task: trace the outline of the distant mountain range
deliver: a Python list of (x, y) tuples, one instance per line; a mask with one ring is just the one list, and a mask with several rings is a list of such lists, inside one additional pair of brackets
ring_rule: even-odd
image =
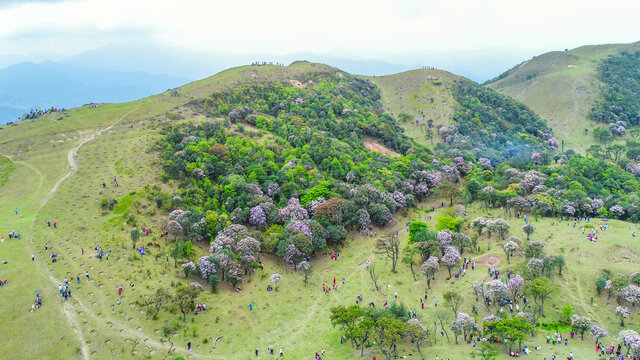
[[(444, 69), (479, 82), (486, 80), (522, 61), (527, 55), (514, 50), (500, 49), (433, 55), (401, 55), (394, 57), (390, 61), (354, 59), (304, 52), (278, 56), (263, 54), (235, 54), (219, 52), (207, 53), (158, 46), (150, 44), (126, 44), (108, 46), (89, 51), (66, 59), (58, 54), (33, 54), (33, 59), (55, 59), (55, 61), (33, 62), (22, 62), (0, 69), (0, 124), (16, 120), (33, 107), (74, 107), (91, 102), (120, 102), (133, 100), (159, 93), (195, 80), (207, 77), (228, 68), (257, 61), (270, 61), (287, 64), (297, 60), (305, 60), (328, 64), (353, 74), (368, 75), (387, 75), (427, 66)], [(1, 56), (0, 66), (13, 63), (11, 57)], [(29, 56), (18, 56), (13, 61), (20, 61)]]
[(115, 71), (100, 69), (95, 70), (74, 65), (47, 61), (38, 64), (26, 62), (10, 66), (0, 70), (0, 124), (17, 120), (23, 113), (27, 112), (33, 107), (49, 108), (47, 107), (67, 108), (79, 106), (91, 102), (120, 102), (133, 100), (151, 95), (184, 84), (187, 79), (166, 75), (158, 75), (141, 72), (133, 72)]

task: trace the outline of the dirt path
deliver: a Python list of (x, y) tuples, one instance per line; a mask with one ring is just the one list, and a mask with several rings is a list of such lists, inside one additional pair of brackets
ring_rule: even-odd
[(43, 200), (41, 207), (43, 207), (50, 199), (57, 190), (60, 185), (70, 176), (74, 174), (78, 168), (75, 158), (78, 150), (86, 143), (94, 139), (99, 136), (104, 132), (109, 130), (133, 112), (133, 110), (128, 113), (124, 115), (115, 122), (107, 127), (101, 130), (95, 132), (89, 136), (83, 139), (71, 149), (68, 153), (67, 157), (69, 165), (72, 169), (60, 179), (58, 181), (50, 190)]

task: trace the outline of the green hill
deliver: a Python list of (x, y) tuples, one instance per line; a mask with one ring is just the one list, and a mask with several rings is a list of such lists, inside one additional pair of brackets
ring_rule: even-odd
[[(20, 239), (6, 239), (0, 246), (0, 279), (9, 281), (0, 288), (1, 358), (21, 357), (46, 359), (165, 358), (183, 357), (222, 359), (271, 358), (267, 347), (282, 348), (286, 358), (304, 359), (325, 348), (328, 358), (345, 359), (360, 356), (383, 358), (396, 343), (399, 356), (417, 357), (416, 340), (426, 358), (470, 358), (470, 318), (482, 328), (483, 318), (492, 314), (518, 322), (536, 320), (536, 333), (495, 327), (497, 333), (509, 337), (514, 348), (518, 337), (541, 357), (556, 355), (591, 358), (594, 338), (572, 339), (567, 347), (545, 344), (546, 333), (572, 331), (563, 309), (570, 304), (574, 312), (588, 317), (613, 335), (602, 342), (614, 342), (618, 331), (636, 326), (640, 318), (634, 310), (623, 327), (614, 313), (618, 301), (629, 307), (637, 306), (636, 298), (619, 292), (640, 281), (633, 267), (640, 261), (635, 224), (612, 218), (637, 221), (640, 214), (640, 185), (636, 175), (606, 161), (587, 158), (559, 159), (563, 167), (553, 162), (555, 139), (543, 120), (521, 103), (460, 77), (438, 70), (423, 70), (375, 78), (352, 75), (326, 65), (299, 62), (286, 66), (241, 66), (151, 97), (127, 103), (89, 105), (5, 126), (0, 130), (0, 231), (21, 233)], [(541, 307), (530, 285), (550, 278), (552, 294)], [(523, 293), (530, 301), (513, 314), (497, 301)], [(335, 313), (360, 299), (356, 315), (344, 325)], [(500, 269), (502, 288), (491, 288), (489, 267)], [(507, 277), (520, 274), (526, 287), (506, 288)], [(63, 301), (58, 288), (67, 277), (73, 296)], [(455, 308), (443, 298), (452, 291), (461, 296)], [(43, 300), (42, 308), (30, 312), (37, 289)], [(415, 309), (419, 328), (409, 326), (407, 312)], [(614, 283), (597, 296), (595, 280)], [(599, 241), (589, 242), (584, 232), (598, 228)], [(477, 267), (461, 268), (460, 258), (474, 258)], [(593, 221), (572, 226), (574, 216), (595, 217)], [(477, 283), (496, 301), (483, 301)], [(468, 313), (465, 324), (455, 324), (458, 312)], [(387, 325), (397, 326), (403, 336), (389, 335)], [(602, 217), (611, 217), (607, 230), (599, 229)], [(435, 268), (424, 264), (434, 257), (441, 258)], [(501, 346), (499, 359), (507, 359), (507, 345)], [(525, 220), (536, 228), (525, 234)], [(424, 134), (433, 130), (433, 144)], [(378, 312), (385, 303), (396, 304)], [(358, 321), (357, 332), (348, 327)], [(205, 303), (208, 311), (196, 310)]]
[(519, 100), (549, 121), (549, 125), (553, 128), (559, 140), (565, 140), (565, 148), (570, 148), (582, 153), (595, 142), (590, 132), (585, 136), (585, 127), (592, 129), (598, 125), (590, 117), (591, 110), (598, 100), (605, 85), (601, 80), (598, 69), (604, 60), (611, 56), (616, 56), (625, 51), (634, 52), (640, 49), (640, 43), (619, 44), (584, 46), (567, 51), (559, 51), (542, 54), (524, 62), (487, 82), (486, 86)]

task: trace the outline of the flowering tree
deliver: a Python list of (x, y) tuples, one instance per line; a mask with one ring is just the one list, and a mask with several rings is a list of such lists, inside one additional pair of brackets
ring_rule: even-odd
[(267, 192), (270, 197), (274, 197), (278, 195), (280, 192), (280, 186), (276, 183), (270, 183), (268, 186)]
[(640, 303), (640, 287), (633, 285), (629, 285), (625, 287), (618, 290), (616, 294), (619, 299), (626, 302), (630, 304), (634, 307)]
[(266, 223), (266, 219), (267, 219), (266, 215), (262, 207), (260, 206), (256, 206), (250, 209), (250, 211), (249, 222), (254, 225), (262, 225)]
[(535, 228), (531, 225), (527, 223), (523, 227), (523, 231), (526, 233), (527, 237), (527, 241), (531, 240), (530, 239), (530, 235), (535, 231)]
[(488, 158), (484, 158), (482, 157), (477, 159), (480, 164), (481, 164), (482, 168), (488, 170), (492, 170), (493, 168), (493, 167), (490, 160)]
[(182, 235), (183, 233), (183, 229), (179, 222), (175, 220), (170, 220), (167, 225), (168, 229), (169, 232), (173, 235), (174, 239), (175, 240), (178, 235)]
[(449, 273), (449, 276), (451, 276), (451, 269), (458, 265), (458, 264), (460, 260), (461, 259), (460, 254), (456, 248), (452, 246), (447, 246), (444, 251), (444, 255), (442, 258), (443, 265), (444, 263), (447, 268)]
[(370, 222), (371, 221), (369, 213), (364, 209), (363, 210), (362, 208), (357, 210), (358, 223), (363, 227), (366, 227)]
[(278, 211), (281, 221), (285, 222), (291, 219), (296, 219), (301, 220), (308, 219), (308, 213), (306, 209), (300, 205), (299, 199), (295, 198), (291, 198), (288, 202), (287, 206), (282, 208)]
[(441, 250), (442, 255), (444, 255), (446, 247), (451, 246), (453, 238), (453, 234), (450, 230), (446, 229), (448, 230), (437, 231), (437, 236)]
[(196, 267), (193, 262), (189, 260), (181, 265), (183, 271), (186, 277), (187, 277), (196, 270)]
[(622, 330), (618, 336), (618, 340), (622, 342), (626, 346), (627, 350), (627, 357), (631, 351), (637, 352), (640, 351), (640, 335), (636, 331), (632, 330)]
[(505, 219), (501, 218), (497, 218), (497, 219), (493, 221), (493, 229), (498, 232), (499, 236), (503, 241), (504, 239), (507, 233), (508, 234), (510, 227), (510, 225)]
[(299, 270), (302, 270), (304, 275), (304, 282), (307, 283), (307, 281), (312, 272), (312, 264), (305, 260), (303, 260), (295, 267)]
[(624, 327), (624, 319), (630, 317), (630, 311), (628, 308), (621, 306), (617, 306), (614, 313), (615, 313), (616, 317), (617, 315), (620, 319), (620, 326)]
[(592, 320), (584, 316), (579, 316), (581, 315), (574, 314), (571, 318), (571, 324), (576, 331), (577, 332), (581, 334), (581, 340), (584, 340), (584, 333), (590, 330), (592, 325)]
[(431, 256), (423, 263), (420, 269), (420, 272), (425, 275), (427, 282), (428, 287), (430, 290), (430, 282), (435, 276), (439, 269), (439, 262), (437, 257)]
[(533, 240), (532, 242), (531, 240), (525, 251), (525, 256), (528, 258), (540, 258), (543, 256), (544, 252), (544, 243), (538, 240)]
[(515, 242), (511, 240), (509, 240), (503, 245), (503, 249), (507, 257), (507, 262), (510, 263), (510, 258), (514, 253), (520, 249), (520, 246)]
[(625, 213), (624, 208), (623, 210), (622, 206), (615, 204), (617, 205), (612, 206), (609, 210), (613, 215), (620, 217), (624, 215)]
[(406, 198), (404, 194), (398, 191), (393, 191), (395, 192), (391, 193), (391, 197), (397, 208), (405, 207), (406, 205)]
[(525, 320), (531, 324), (533, 329), (534, 326), (535, 328), (536, 322), (534, 315), (530, 313), (526, 312), (518, 312), (516, 315), (516, 316)]
[(532, 165), (544, 165), (544, 160), (543, 156), (539, 153), (535, 152), (533, 152), (531, 156)]
[(595, 337), (595, 343), (597, 344), (600, 338), (603, 337), (608, 337), (609, 333), (604, 329), (596, 325), (593, 325), (590, 330), (590, 334), (594, 337)]
[(263, 195), (263, 191), (261, 189), (258, 185), (251, 183), (249, 183), (245, 185), (245, 190), (246, 190), (248, 194), (255, 195)]
[(485, 294), (494, 300), (494, 304), (499, 304), (502, 300), (507, 299), (509, 295), (507, 286), (501, 280), (494, 279), (484, 284), (485, 286)]
[(461, 313), (458, 313), (456, 318), (456, 322), (459, 326), (463, 332), (464, 337), (466, 340), (467, 333), (477, 326), (473, 318), (468, 314), (463, 312), (459, 312)]
[(534, 257), (529, 260), (527, 264), (527, 269), (531, 272), (533, 277), (536, 277), (538, 273), (542, 271), (544, 267), (544, 262), (542, 259), (536, 258)]
[(198, 268), (204, 279), (208, 279), (209, 277), (217, 272), (214, 258), (210, 256), (203, 256), (198, 259), (197, 264), (198, 264)]
[(519, 275), (517, 274), (509, 280), (507, 284), (507, 288), (511, 291), (512, 295), (512, 299), (513, 297), (515, 299), (518, 293), (522, 288), (524, 284), (524, 279)]
[(304, 253), (303, 253), (299, 250), (298, 250), (294, 244), (290, 244), (287, 248), (287, 249), (283, 258), (284, 261), (288, 263), (293, 267), (295, 268), (294, 264), (297, 264), (305, 258)]
[(275, 283), (275, 289), (277, 292), (278, 288), (278, 283), (281, 279), (281, 274), (277, 273), (275, 273), (270, 276), (269, 281)]

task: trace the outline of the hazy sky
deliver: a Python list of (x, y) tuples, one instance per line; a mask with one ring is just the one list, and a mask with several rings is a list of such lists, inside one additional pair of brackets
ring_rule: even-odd
[(393, 60), (394, 53), (402, 55), (467, 51), (494, 47), (543, 50), (571, 48), (587, 44), (640, 41), (640, 2), (620, 0), (542, 0), (530, 1), (508, 0), (402, 0), (388, 1), (366, 0), (325, 0), (319, 1), (297, 0), (201, 0), (102, 0), (26, 1), (0, 0), (0, 55), (21, 54), (40, 52), (72, 55), (101, 46), (128, 41), (140, 41), (188, 48), (192, 50), (244, 53), (267, 53), (277, 55), (302, 51), (308, 51), (348, 57)]

